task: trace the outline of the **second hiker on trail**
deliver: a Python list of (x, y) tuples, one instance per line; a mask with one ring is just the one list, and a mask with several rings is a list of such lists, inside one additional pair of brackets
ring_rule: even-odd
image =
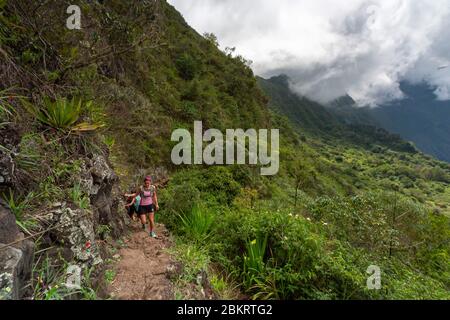
[(144, 185), (139, 188), (136, 193), (132, 194), (125, 194), (126, 197), (140, 198), (138, 213), (142, 224), (145, 230), (146, 218), (147, 214), (149, 218), (150, 234), (151, 237), (156, 238), (156, 233), (154, 232), (155, 226), (154, 217), (155, 211), (159, 210), (156, 188), (152, 183), (152, 180), (150, 176), (147, 176), (144, 181)]

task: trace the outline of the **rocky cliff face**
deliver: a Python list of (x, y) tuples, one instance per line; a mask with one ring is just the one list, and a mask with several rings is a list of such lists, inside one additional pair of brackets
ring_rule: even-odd
[[(19, 299), (24, 293), (24, 287), (30, 278), (34, 253), (34, 245), (32, 241), (27, 240), (23, 240), (24, 236), (19, 230), (16, 224), (14, 214), (6, 207), (4, 203), (0, 203), (0, 299)], [(6, 246), (11, 243), (13, 245)]]
[(19, 141), (19, 135), (10, 124), (5, 126), (0, 126), (0, 191), (6, 187), (11, 186), (15, 184), (14, 171), (14, 161), (13, 157), (17, 152)]
[[(14, 215), (4, 202), (0, 199), (0, 299), (18, 299), (24, 294), (22, 289), (30, 277), (31, 273), (34, 249), (34, 243), (28, 240), (21, 241), (24, 237), (16, 224), (16, 219)], [(15, 169), (14, 156), (17, 152), (19, 140), (19, 136), (17, 132), (8, 125), (0, 129), (0, 162), (0, 191), (8, 187), (14, 187), (16, 180), (14, 173)]]
[(49, 218), (53, 223), (57, 227), (50, 232), (50, 238), (54, 239), (60, 244), (70, 249), (70, 254), (69, 259), (74, 259), (81, 264), (90, 265), (102, 264), (102, 256), (99, 248), (97, 244), (97, 240), (102, 237), (101, 228), (107, 228), (114, 239), (121, 236), (125, 228), (124, 216), (118, 210), (120, 201), (117, 176), (111, 168), (104, 156), (96, 155), (91, 158), (84, 159), (82, 173), (79, 178), (79, 182), (83, 189), (89, 194), (91, 206), (88, 209), (78, 208), (69, 203), (63, 202), (54, 203), (52, 210), (49, 213)]
[[(45, 248), (56, 247), (62, 252), (65, 260), (82, 268), (98, 266), (99, 271), (106, 256), (106, 251), (102, 249), (100, 244), (103, 236), (103, 230), (108, 230), (109, 235), (113, 238), (117, 238), (121, 236), (126, 226), (124, 215), (119, 212), (120, 196), (118, 185), (118, 178), (107, 159), (107, 154), (92, 154), (81, 157), (82, 164), (80, 176), (76, 177), (78, 183), (89, 196), (91, 204), (86, 208), (81, 208), (69, 200), (53, 203), (42, 216), (46, 223), (39, 235), (42, 241), (41, 246)], [(25, 288), (31, 279), (35, 248), (34, 241), (38, 237), (30, 237), (27, 241), (15, 222), (16, 218), (5, 202), (0, 202), (0, 299), (21, 299), (27, 294)], [(0, 152), (0, 186), (3, 190), (19, 188), (20, 173), (15, 163), (14, 154), (20, 151), (18, 146), (19, 136), (13, 129), (1, 135), (0, 144), (5, 147)], [(50, 254), (57, 251), (48, 250)]]
[(80, 180), (80, 184), (85, 187), (89, 194), (94, 215), (95, 228), (99, 225), (106, 225), (110, 226), (113, 238), (117, 238), (122, 234), (125, 226), (123, 216), (118, 213), (120, 198), (120, 191), (118, 185), (119, 180), (108, 161), (106, 156), (96, 154), (90, 158), (86, 158), (82, 176)]

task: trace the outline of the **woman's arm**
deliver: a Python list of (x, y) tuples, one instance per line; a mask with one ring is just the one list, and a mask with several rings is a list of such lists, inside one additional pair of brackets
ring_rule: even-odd
[(131, 201), (132, 202), (127, 203), (125, 206), (125, 207), (129, 207), (133, 205), (136, 201), (136, 197), (133, 197)]
[(155, 188), (153, 196), (153, 203), (155, 204), (156, 210), (159, 210), (158, 200), (157, 198), (156, 187), (153, 188)]
[(133, 197), (133, 199), (139, 195), (139, 193), (135, 193), (129, 194), (125, 193), (124, 196), (128, 198), (129, 197)]

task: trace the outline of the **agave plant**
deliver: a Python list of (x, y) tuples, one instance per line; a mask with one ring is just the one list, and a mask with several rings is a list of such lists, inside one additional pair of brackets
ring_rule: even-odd
[(37, 119), (41, 122), (56, 129), (60, 129), (65, 130), (70, 129), (78, 120), (80, 116), (81, 108), (81, 100), (79, 99), (73, 98), (69, 100), (65, 98), (58, 98), (54, 101), (52, 101), (47, 97), (45, 97), (43, 107), (39, 109), (36, 115)]
[(54, 101), (47, 97), (45, 97), (41, 107), (36, 107), (30, 103), (23, 100), (23, 104), (29, 112), (33, 114), (40, 122), (53, 128), (64, 131), (68, 131), (78, 133), (93, 131), (102, 127), (103, 127), (103, 124), (93, 124), (84, 122), (76, 124), (76, 123), (80, 118), (82, 110), (88, 109), (92, 102), (91, 101), (83, 103), (81, 99), (73, 97), (72, 99), (63, 98), (59, 97)]

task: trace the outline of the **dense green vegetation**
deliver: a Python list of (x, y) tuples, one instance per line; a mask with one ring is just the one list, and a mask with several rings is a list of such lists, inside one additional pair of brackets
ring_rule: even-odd
[[(60, 15), (65, 6), (57, 1), (0, 1), (0, 29), (2, 85), (10, 98), (0, 97), (1, 125), (13, 125), (20, 136), (19, 160), (23, 187), (12, 191), (14, 202), (28, 206), (24, 216), (18, 204), (18, 220), (35, 222), (34, 228), (39, 229), (37, 212), (54, 201), (71, 199), (77, 207), (89, 206), (75, 178), (80, 170), (80, 159), (98, 151), (108, 154), (125, 190), (134, 187), (143, 172), (153, 172), (162, 168), (170, 171), (170, 182), (159, 194), (161, 210), (157, 216), (177, 237), (177, 245), (174, 250), (185, 265), (180, 281), (192, 281), (201, 270), (208, 272), (212, 285), (222, 297), (248, 297), (258, 299), (448, 299), (450, 285), (449, 242), (450, 165), (422, 154), (400, 138), (371, 126), (348, 126), (318, 105), (290, 94), (283, 83), (257, 81), (244, 58), (221, 52), (213, 35), (201, 36), (188, 26), (176, 10), (163, 1), (142, 1), (131, 6), (119, 0), (104, 2), (77, 1), (82, 6), (84, 28), (79, 31), (66, 30)], [(175, 167), (170, 160), (170, 133), (177, 128), (192, 128), (194, 120), (203, 120), (203, 128), (280, 128), (280, 173), (273, 177), (261, 177), (256, 166)], [(381, 267), (382, 290), (369, 290), (366, 284), (370, 264)], [(65, 104), (68, 113), (50, 113), (56, 103)], [(36, 8), (33, 18), (26, 14), (24, 7)], [(42, 297), (43, 288), (37, 287), (35, 297)], [(25, 194), (36, 195), (31, 202)], [(38, 33), (33, 26), (41, 26)]]

